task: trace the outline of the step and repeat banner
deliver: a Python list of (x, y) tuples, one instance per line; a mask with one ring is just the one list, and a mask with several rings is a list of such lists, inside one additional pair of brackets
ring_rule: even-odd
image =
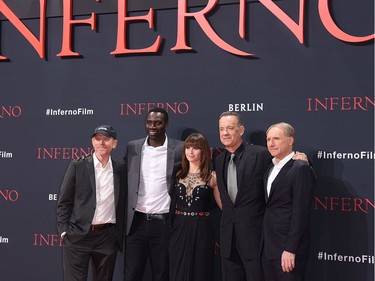
[[(223, 151), (218, 134), (218, 118), (221, 112), (229, 110), (239, 112), (245, 121), (245, 142), (265, 145), (265, 130), (272, 123), (284, 121), (293, 125), (297, 132), (296, 150), (305, 152), (311, 161), (318, 177), (311, 213), (311, 228), (312, 242), (307, 274), (307, 281), (351, 280), (370, 281), (374, 276), (374, 0), (285, 0), (233, 1), (155, 0), (62, 0), (0, 0), (0, 272), (0, 279), (4, 281), (45, 280), (62, 281), (62, 249), (56, 226), (56, 204), (61, 181), (68, 165), (72, 159), (91, 152), (91, 133), (98, 124), (111, 124), (119, 134), (119, 146), (112, 156), (118, 160), (124, 158), (126, 142), (145, 136), (144, 122), (147, 111), (154, 107), (163, 107), (169, 112), (170, 122), (167, 133), (171, 137), (183, 140), (191, 131), (200, 131), (208, 138), (213, 157)], [(220, 280), (219, 256), (221, 246), (216, 243), (215, 279)], [(123, 260), (119, 254), (115, 280), (122, 280)], [(217, 229), (220, 211), (213, 216), (213, 224)]]

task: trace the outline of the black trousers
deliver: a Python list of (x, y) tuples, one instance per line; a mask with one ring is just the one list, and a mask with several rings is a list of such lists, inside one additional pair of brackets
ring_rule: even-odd
[(158, 217), (149, 217), (145, 214), (135, 212), (131, 228), (129, 233), (125, 239), (125, 281), (142, 281), (148, 260), (150, 261), (151, 271), (153, 281), (169, 281), (169, 269), (168, 248), (170, 233), (170, 222), (168, 214)]
[(262, 262), (260, 256), (256, 258), (252, 259), (246, 259), (241, 256), (238, 250), (238, 246), (236, 237), (233, 231), (232, 239), (232, 243), (231, 256), (228, 258), (221, 257), (222, 275), (222, 281), (263, 281), (264, 277), (262, 267)]
[(63, 258), (64, 280), (67, 281), (86, 281), (88, 277), (88, 273), (90, 261), (92, 266), (93, 274), (93, 281), (110, 281), (113, 279), (114, 269), (116, 261), (118, 246), (116, 235), (115, 226), (113, 225), (105, 229), (97, 231), (92, 231), (90, 230), (88, 234), (78, 241), (73, 243), (74, 242), (69, 241), (69, 236), (66, 236), (63, 241)]

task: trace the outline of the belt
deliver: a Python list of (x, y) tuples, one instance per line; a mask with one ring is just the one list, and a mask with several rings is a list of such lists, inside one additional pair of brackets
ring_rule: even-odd
[(146, 220), (150, 221), (154, 220), (163, 221), (167, 219), (168, 219), (169, 214), (168, 213), (160, 214), (148, 213), (144, 213), (136, 211), (135, 213), (139, 215), (143, 216), (147, 219)]
[(208, 212), (198, 212), (182, 211), (176, 210), (175, 213), (176, 215), (191, 216), (199, 216), (201, 217), (208, 216), (211, 214)]
[(90, 228), (91, 231), (100, 231), (114, 225), (113, 223), (107, 223), (103, 224), (91, 225)]

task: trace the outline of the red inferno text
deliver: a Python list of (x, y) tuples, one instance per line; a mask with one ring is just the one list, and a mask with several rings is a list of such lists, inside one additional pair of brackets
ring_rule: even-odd
[(4, 199), (6, 201), (14, 202), (18, 200), (19, 196), (19, 195), (18, 191), (14, 190), (10, 190), (6, 189), (7, 190), (1, 190), (0, 188), (0, 199)]
[(156, 107), (164, 108), (167, 112), (182, 115), (187, 114), (189, 110), (189, 104), (185, 102), (158, 102), (146, 103), (142, 102), (140, 103), (124, 104), (120, 104), (120, 114), (121, 116), (136, 115), (141, 115), (145, 113), (148, 113), (149, 110)]
[(314, 210), (336, 211), (347, 212), (360, 212), (367, 213), (371, 210), (374, 210), (375, 206), (373, 202), (369, 199), (365, 198), (366, 199), (358, 198), (344, 197), (340, 198), (336, 197), (314, 197)]
[(70, 148), (66, 147), (62, 148), (53, 147), (49, 148), (37, 148), (37, 160), (56, 159), (69, 160), (74, 159), (81, 158), (79, 157), (90, 155), (92, 152), (92, 148), (75, 148), (77, 147)]
[[(194, 49), (187, 42), (187, 37), (189, 26), (187, 23), (191, 20), (195, 20), (204, 33), (215, 45), (229, 53), (241, 56), (254, 56), (250, 53), (239, 49), (231, 45), (218, 35), (208, 18), (215, 15), (212, 12), (218, 4), (218, 0), (208, 0), (208, 4), (199, 11), (193, 12), (189, 12), (188, 6), (189, 0), (179, 0), (177, 8), (177, 33), (175, 46), (170, 49), (174, 51), (185, 51)], [(150, 8), (147, 14), (135, 16), (129, 16), (127, 5), (130, 0), (118, 0), (118, 16), (116, 45), (114, 50), (109, 54), (116, 55), (136, 54), (149, 53), (158, 53), (163, 39), (161, 35), (157, 35), (153, 41), (146, 48), (132, 49), (129, 48), (129, 38), (135, 37), (127, 34), (129, 23), (141, 22), (142, 25), (147, 21), (149, 29), (155, 29), (156, 16), (153, 8)], [(45, 59), (46, 33), (46, 18), (47, 0), (39, 0), (40, 9), (39, 18), (39, 38), (34, 35), (8, 6), (4, 0), (0, 0), (0, 11), (9, 21), (26, 39), (36, 51), (41, 58)], [(81, 25), (89, 25), (92, 30), (97, 30), (97, 15), (93, 12), (89, 18), (84, 19), (74, 20), (72, 10), (73, 0), (63, 0), (63, 17), (62, 40), (61, 52), (56, 55), (60, 57), (82, 56), (79, 52), (73, 50), (73, 36), (75, 27)], [(301, 44), (304, 44), (305, 14), (305, 3), (308, 0), (299, 0), (299, 13), (298, 22), (295, 21), (288, 15), (272, 0), (259, 0), (260, 3), (289, 29)], [(333, 17), (329, 8), (331, 0), (318, 0), (318, 10), (320, 19), (327, 32), (336, 38), (344, 42), (357, 43), (365, 42), (374, 39), (374, 34), (363, 36), (356, 36), (347, 33), (338, 26)], [(239, 0), (239, 8), (238, 19), (234, 19), (238, 22), (238, 34), (243, 40), (246, 36), (246, 25), (247, 19), (246, 10), (247, 0)], [(5, 56), (0, 55), (0, 61), (9, 59)]]
[(358, 97), (351, 97), (336, 97), (314, 98), (308, 98), (307, 111), (347, 111), (358, 110), (367, 111), (370, 109), (374, 108), (375, 104), (374, 100), (367, 96), (362, 97), (356, 96)]
[(21, 116), (22, 112), (22, 108), (19, 106), (1, 106), (0, 111), (0, 119), (7, 118), (16, 118), (20, 116)]
[(34, 234), (34, 241), (33, 245), (36, 246), (44, 246), (51, 247), (58, 246), (62, 246), (62, 240), (61, 240), (59, 235), (57, 234)]

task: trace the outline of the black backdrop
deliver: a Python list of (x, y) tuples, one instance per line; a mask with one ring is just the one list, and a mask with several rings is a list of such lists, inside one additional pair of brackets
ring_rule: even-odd
[[(238, 34), (239, 2), (217, 6), (208, 17), (216, 32), (228, 43), (255, 56), (251, 57), (236, 56), (225, 51), (213, 43), (194, 20), (188, 20), (187, 43), (195, 50), (179, 52), (171, 51), (176, 43), (177, 23), (177, 10), (174, 1), (165, 1), (167, 6), (155, 11), (155, 31), (149, 29), (146, 22), (135, 22), (129, 25), (128, 36), (129, 48), (143, 48), (151, 45), (158, 34), (164, 37), (160, 50), (154, 54), (114, 56), (109, 53), (115, 49), (117, 32), (117, 12), (110, 8), (114, 1), (103, 1), (108, 10), (98, 11), (96, 32), (86, 25), (74, 26), (72, 49), (80, 53), (81, 57), (57, 57), (62, 43), (61, 1), (47, 2), (48, 17), (46, 31), (46, 58), (42, 59), (15, 27), (6, 19), (0, 22), (0, 53), (10, 59), (0, 63), (0, 279), (6, 281), (41, 280), (62, 280), (61, 250), (56, 228), (55, 208), (58, 191), (67, 165), (72, 158), (90, 150), (90, 135), (96, 125), (108, 123), (113, 125), (119, 133), (120, 147), (114, 152), (114, 158), (123, 159), (126, 141), (145, 136), (143, 123), (147, 109), (158, 104), (166, 107), (170, 115), (169, 136), (183, 139), (190, 130), (199, 130), (207, 136), (214, 155), (221, 150), (217, 127), (218, 116), (222, 111), (235, 110), (241, 112), (246, 126), (246, 141), (264, 145), (264, 131), (272, 123), (283, 121), (293, 124), (297, 131), (297, 149), (305, 152), (312, 161), (318, 176), (318, 183), (312, 208), (312, 244), (307, 279), (312, 281), (345, 280), (374, 280), (374, 40), (360, 43), (349, 43), (337, 39), (324, 28), (318, 12), (318, 1), (306, 1), (304, 34), (306, 43), (301, 44), (288, 28), (259, 2), (249, 2), (246, 7), (246, 37), (242, 40)], [(374, 2), (370, 0), (330, 1), (331, 14), (339, 27), (347, 33), (357, 36), (372, 35), (374, 24)], [(24, 17), (23, 23), (39, 38), (38, 0), (9, 6)], [(276, 3), (294, 19), (298, 20), (298, 1), (284, 0)], [(163, 1), (142, 1), (145, 8), (130, 15), (144, 15), (153, 4), (155, 8)], [(85, 11), (82, 1), (78, 1), (82, 15), (76, 18), (88, 18), (91, 10)], [(121, 280), (122, 264), (120, 255), (115, 280)], [(89, 5), (100, 7), (94, 0)], [(198, 6), (190, 10), (197, 11), (203, 8)], [(195, 5), (203, 2), (188, 1)]]

